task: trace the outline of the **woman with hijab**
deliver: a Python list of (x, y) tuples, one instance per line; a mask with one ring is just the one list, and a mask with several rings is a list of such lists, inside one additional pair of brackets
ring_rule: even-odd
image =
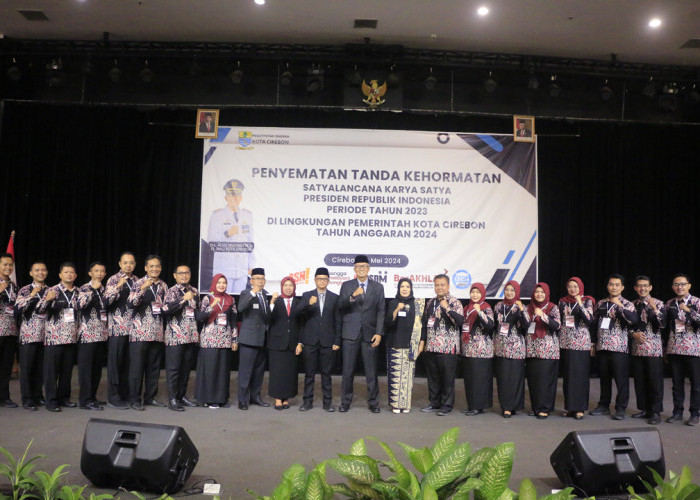
[(503, 417), (508, 418), (524, 407), (525, 356), (526, 352), (523, 323), (524, 319), (524, 307), (520, 299), (520, 286), (515, 280), (507, 281), (504, 291), (504, 300), (497, 303), (495, 307), (495, 315), (497, 322), (496, 330), (494, 334), (494, 367), (496, 375), (498, 395)]
[(206, 323), (200, 334), (200, 347), (198, 356), (195, 397), (198, 402), (211, 408), (228, 407), (232, 350), (236, 351), (238, 347), (237, 337), (236, 318), (237, 311), (233, 297), (226, 293), (227, 285), (227, 280), (223, 274), (213, 276), (209, 295), (203, 298), (196, 314), (197, 321)]
[(269, 356), (269, 395), (275, 399), (275, 409), (279, 410), (288, 409), (290, 405), (288, 399), (296, 396), (298, 392), (297, 356), (302, 352), (302, 347), (299, 343), (298, 322), (300, 299), (295, 297), (296, 285), (294, 280), (287, 276), (281, 280), (281, 294), (274, 293), (270, 302), (270, 328), (267, 345)]
[(411, 400), (416, 359), (423, 351), (425, 342), (420, 340), (422, 325), (421, 321), (425, 304), (425, 299), (414, 299), (412, 281), (407, 278), (401, 278), (398, 283), (396, 297), (389, 302), (385, 316), (386, 328), (385, 338), (387, 343), (387, 366), (389, 397), (389, 404), (392, 409), (393, 413), (408, 413), (411, 408)]
[(557, 388), (558, 364), (560, 355), (559, 340), (560, 317), (558, 308), (550, 300), (550, 290), (548, 284), (539, 281), (536, 285), (529, 304), (525, 312), (525, 320), (529, 325), (526, 340), (526, 373), (531, 403), (531, 414), (539, 419), (546, 419), (554, 408)]
[(470, 301), (464, 313), (465, 319), (462, 329), (461, 338), (461, 352), (463, 357), (461, 365), (468, 408), (464, 413), (468, 416), (478, 415), (493, 405), (493, 359), (494, 353), (492, 336), (494, 327), (494, 314), (490, 305), (485, 301), (486, 297), (485, 286), (481, 283), (473, 283), (470, 292)]
[(584, 285), (581, 279), (577, 277), (572, 277), (567, 282), (567, 295), (559, 300), (558, 307), (560, 314), (561, 328), (560, 339), (561, 357), (563, 368), (564, 416), (573, 416), (576, 420), (581, 420), (588, 408), (589, 400), (589, 381), (590, 359), (593, 354), (593, 345), (590, 329), (594, 322), (593, 311), (596, 302), (594, 298), (584, 295)]

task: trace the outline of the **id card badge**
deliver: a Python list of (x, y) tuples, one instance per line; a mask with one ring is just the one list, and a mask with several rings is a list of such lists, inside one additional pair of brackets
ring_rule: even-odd
[(531, 322), (528, 327), (528, 334), (535, 334), (536, 324), (535, 322)]
[(259, 309), (259, 304), (257, 303), (253, 303), (252, 305), (253, 309), (257, 309), (255, 310)]
[(575, 327), (575, 319), (573, 315), (565, 315), (565, 326), (569, 328), (571, 328)]
[(75, 316), (74, 309), (72, 308), (66, 308), (62, 310), (62, 320), (67, 323), (73, 323), (75, 320)]
[(603, 318), (601, 320), (600, 328), (602, 329), (609, 330), (611, 318), (607, 317)]
[(4, 311), (5, 315), (11, 316), (14, 312), (13, 307), (12, 305), (7, 305), (6, 307), (5, 305)]
[(506, 323), (501, 323), (499, 330), (499, 333), (502, 335), (508, 335), (510, 328), (510, 323), (504, 322)]
[(195, 317), (195, 313), (194, 308), (190, 307), (186, 307), (185, 312), (185, 317), (188, 318), (193, 318)]
[(47, 315), (45, 314), (37, 314), (36, 313), (35, 318), (41, 321), (45, 321), (47, 319)]
[(465, 322), (462, 327), (462, 332), (467, 334), (470, 333), (470, 326), (468, 322)]
[(398, 317), (406, 317), (407, 315), (406, 311), (402, 311), (404, 310), (400, 311), (397, 314)]
[(675, 332), (680, 333), (686, 332), (685, 321), (680, 319), (675, 319)]
[(435, 323), (435, 318), (434, 316), (430, 316), (427, 323), (427, 327), (429, 328), (433, 328)]
[(100, 310), (100, 318), (101, 322), (106, 323), (108, 320), (107, 310)]
[(226, 326), (227, 324), (227, 318), (226, 314), (225, 314), (221, 313), (223, 314), (218, 314), (217, 317), (216, 324), (219, 326)]
[(160, 315), (161, 313), (161, 305), (157, 303), (152, 303), (151, 306), (153, 315)]

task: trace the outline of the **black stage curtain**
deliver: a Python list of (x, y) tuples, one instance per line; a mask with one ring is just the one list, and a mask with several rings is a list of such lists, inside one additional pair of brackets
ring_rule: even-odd
[[(202, 153), (202, 141), (194, 139), (195, 110), (5, 102), (0, 141), (0, 181), (3, 187), (0, 245), (4, 245), (12, 229), (17, 230), (16, 243), (19, 285), (29, 283), (28, 269), (33, 260), (45, 260), (50, 270), (49, 283), (57, 282), (57, 266), (64, 260), (74, 260), (80, 271), (80, 284), (88, 280), (86, 267), (93, 260), (105, 261), (109, 273), (116, 272), (119, 253), (127, 249), (136, 253), (140, 275), (145, 255), (156, 252), (164, 258), (164, 278), (172, 284), (172, 269), (181, 261), (197, 269)], [(700, 154), (700, 127), (555, 120), (538, 120), (539, 200), (539, 277), (551, 284), (553, 300), (565, 292), (565, 279), (574, 274), (583, 278), (588, 295), (605, 296), (605, 276), (618, 271), (628, 278), (626, 297), (633, 298), (632, 282), (635, 274), (649, 274), (655, 286), (654, 295), (664, 299), (671, 296), (670, 283), (675, 272), (685, 272), (695, 277), (698, 225), (695, 218), (699, 208), (697, 173)], [(224, 109), (221, 114), (220, 124), (264, 126), (400, 129), (504, 133), (512, 132), (512, 118), (306, 109)], [(505, 207), (503, 213), (518, 217), (517, 207)]]

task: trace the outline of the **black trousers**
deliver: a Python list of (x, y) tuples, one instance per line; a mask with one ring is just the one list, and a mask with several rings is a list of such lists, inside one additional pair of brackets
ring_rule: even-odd
[(0, 336), (0, 400), (10, 399), (9, 385), (17, 347), (17, 336)]
[(557, 388), (557, 381), (559, 360), (555, 359), (527, 358), (525, 368), (529, 392), (532, 411), (538, 413), (543, 412), (548, 413), (554, 411)]
[(349, 407), (353, 401), (354, 384), (354, 374), (358, 356), (361, 354), (367, 387), (367, 401), (370, 408), (378, 405), (377, 359), (377, 348), (371, 347), (371, 343), (358, 338), (357, 340), (342, 339), (343, 362), (341, 390), (341, 405)]
[(637, 406), (640, 411), (644, 411), (655, 414), (660, 414), (663, 410), (663, 394), (664, 390), (663, 373), (663, 357), (635, 356), (631, 356), (630, 361), (630, 369), (634, 382)]
[(245, 345), (239, 343), (238, 398), (239, 403), (243, 403), (247, 404), (251, 401), (259, 399), (263, 383), (265, 368), (265, 348)]
[(86, 343), (79, 343), (77, 349), (78, 378), (79, 382), (79, 401), (80, 405), (84, 405), (90, 402), (96, 401), (96, 393), (101, 379), (102, 371), (102, 362), (106, 345), (106, 341)]
[(186, 344), (167, 346), (165, 348), (165, 359), (166, 381), (169, 400), (180, 400), (185, 396), (191, 371), (195, 367), (197, 343), (188, 343)]
[(108, 388), (108, 402), (115, 404), (121, 402), (125, 402), (129, 400), (129, 335), (111, 336), (108, 339), (108, 353), (107, 366)]
[(600, 395), (599, 406), (607, 408), (610, 406), (612, 395), (612, 382), (614, 378), (617, 391), (615, 405), (615, 409), (619, 411), (623, 411), (627, 408), (629, 401), (629, 355), (625, 353), (610, 351), (597, 351), (596, 355), (600, 380)]
[(43, 342), (34, 342), (19, 345), (20, 385), (22, 404), (37, 404), (43, 398), (42, 394), (43, 376), (44, 350)]
[(673, 413), (682, 413), (684, 408), (685, 390), (685, 378), (688, 377), (690, 384), (690, 399), (689, 410), (692, 416), (700, 414), (700, 357), (681, 355), (669, 355), (672, 377), (672, 392), (674, 408)]
[(324, 347), (319, 344), (313, 345), (304, 345), (302, 352), (304, 363), (305, 374), (304, 385), (304, 393), (303, 398), (305, 403), (310, 403), (313, 401), (315, 380), (315, 375), (320, 369), (321, 377), (321, 385), (323, 397), (323, 405), (329, 405), (332, 401), (332, 382), (331, 373), (334, 357), (334, 352), (331, 347)]
[(47, 407), (58, 407), (60, 403), (70, 399), (72, 372), (75, 361), (75, 344), (65, 344), (63, 345), (55, 345), (45, 346), (44, 353), (44, 387)]
[(426, 352), (422, 355), (425, 356), (424, 360), (428, 385), (430, 405), (435, 408), (439, 408), (450, 410), (454, 407), (455, 393), (455, 381), (459, 359), (459, 354), (446, 354), (430, 352)]
[(156, 398), (158, 385), (160, 366), (163, 353), (163, 343), (155, 341), (138, 341), (129, 343), (129, 403), (135, 403), (140, 402), (144, 379), (145, 377), (145, 388), (143, 392), (143, 402), (146, 403)]
[(524, 408), (525, 366), (525, 359), (514, 359), (497, 356), (494, 359), (494, 370), (496, 377), (499, 402), (502, 411), (507, 411), (514, 412)]
[(583, 412), (589, 409), (590, 371), (590, 367), (591, 359), (590, 350), (579, 350), (563, 349), (561, 352), (561, 361), (563, 365), (563, 379), (564, 409), (570, 412)]

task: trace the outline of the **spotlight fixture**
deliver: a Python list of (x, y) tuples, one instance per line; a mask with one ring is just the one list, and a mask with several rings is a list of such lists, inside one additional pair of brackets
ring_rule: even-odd
[(236, 68), (230, 75), (230, 77), (232, 81), (235, 85), (237, 85), (241, 84), (244, 78), (244, 73), (242, 69), (241, 70), (241, 65), (240, 61), (237, 61)]
[(120, 80), (122, 76), (122, 70), (118, 67), (118, 63), (116, 59), (114, 61), (114, 65), (108, 72), (108, 78), (114, 83), (118, 83)]
[(558, 83), (557, 82), (557, 75), (551, 75), (549, 88), (548, 90), (550, 97), (556, 98), (560, 95), (561, 89)]
[(16, 82), (20, 81), (22, 77), (22, 73), (17, 63), (15, 58), (13, 56), (12, 60), (12, 64), (7, 70), (7, 76), (11, 81)]
[(653, 77), (650, 77), (648, 81), (644, 86), (642, 90), (642, 95), (646, 97), (651, 98), (655, 96), (656, 92), (656, 87), (653, 81)]
[(498, 84), (494, 78), (492, 72), (489, 72), (489, 76), (484, 82), (484, 87), (487, 93), (494, 93), (497, 88)]
[(60, 58), (56, 59), (52, 59), (52, 61), (46, 65), (47, 73), (47, 83), (49, 87), (53, 88), (57, 88), (62, 87), (65, 81), (65, 74), (63, 71), (62, 62)]
[(600, 92), (600, 97), (603, 101), (607, 101), (608, 100), (612, 97), (613, 93), (613, 91), (610, 86), (608, 81), (606, 78), (603, 85), (600, 89), (599, 94)]
[(254, 0), (254, 3), (257, 5), (265, 5), (265, 0)]
[(289, 63), (286, 63), (286, 65), (285, 70), (281, 73), (280, 78), (280, 84), (284, 86), (290, 86), (292, 82), (293, 78), (293, 74), (290, 70), (289, 67)]
[(654, 28), (658, 28), (661, 26), (662, 22), (660, 18), (653, 18), (649, 21), (648, 25), (649, 27)]
[(426, 78), (424, 82), (424, 86), (428, 91), (432, 91), (436, 89), (438, 83), (436, 78), (433, 74), (433, 68), (431, 67), (429, 71), (429, 75)]
[(489, 11), (489, 10), (486, 6), (482, 6), (477, 9), (477, 14), (482, 17), (488, 15)]
[(152, 82), (155, 76), (154, 72), (150, 69), (148, 60), (146, 60), (143, 69), (139, 72), (139, 76), (142, 82), (147, 84)]
[(325, 87), (325, 82), (324, 77), (325, 71), (320, 65), (318, 66), (312, 65), (307, 71), (306, 89), (307, 93), (317, 93), (323, 91)]

